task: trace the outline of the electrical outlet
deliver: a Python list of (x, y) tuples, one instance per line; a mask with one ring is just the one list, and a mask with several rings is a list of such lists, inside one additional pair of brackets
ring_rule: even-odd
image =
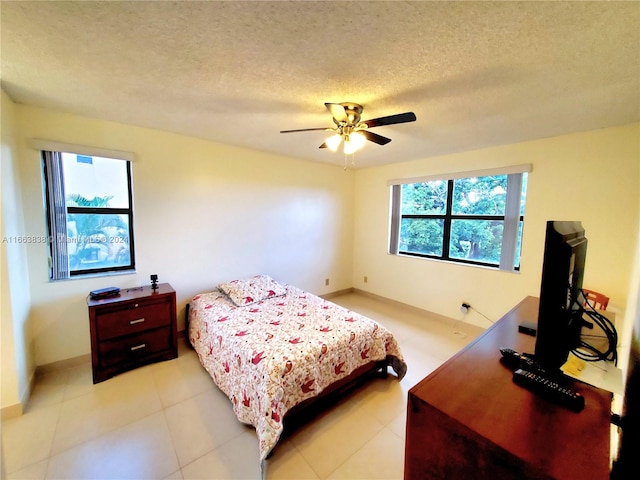
[(367, 283), (368, 281), (368, 277), (366, 276), (364, 276), (364, 283)]
[(328, 286), (330, 282), (330, 280), (331, 279), (327, 278), (325, 280), (325, 286)]

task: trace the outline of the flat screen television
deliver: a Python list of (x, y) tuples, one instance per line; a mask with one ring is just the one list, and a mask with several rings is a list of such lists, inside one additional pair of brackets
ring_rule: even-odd
[(584, 300), (581, 292), (584, 274), (587, 245), (584, 229), (579, 221), (547, 221), (541, 283), (537, 330), (534, 356), (537, 361), (549, 369), (558, 369), (567, 359), (569, 352), (579, 346), (581, 329), (583, 322), (582, 317)]

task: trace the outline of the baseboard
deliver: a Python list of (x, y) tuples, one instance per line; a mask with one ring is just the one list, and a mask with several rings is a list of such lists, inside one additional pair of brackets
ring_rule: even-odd
[(410, 311), (419, 315), (425, 315), (430, 317), (428, 318), (450, 325), (457, 323), (455, 322), (462, 323), (467, 323), (466, 322), (439, 314), (417, 307), (382, 296), (353, 287), (352, 292), (381, 302), (390, 305), (396, 306)]
[(333, 292), (327, 293), (328, 294), (319, 295), (319, 297), (328, 300), (332, 298), (354, 292), (354, 288), (346, 288), (348, 289), (344, 289)]
[(22, 402), (17, 404), (11, 405), (4, 407), (0, 410), (0, 419), (3, 421), (13, 418), (18, 417), (22, 415), (24, 410)]
[(73, 367), (84, 364), (91, 361), (91, 354), (86, 354), (80, 356), (62, 360), (43, 365), (37, 366), (34, 371), (29, 380), (29, 384), (26, 390), (21, 396), (20, 402), (4, 407), (0, 408), (0, 418), (4, 420), (21, 416), (24, 412), (34, 388), (36, 380), (38, 376)]
[(31, 395), (35, 386), (36, 376), (35, 370), (30, 376), (27, 389), (22, 394), (19, 402), (15, 404), (3, 407), (0, 410), (0, 419), (5, 420), (21, 416), (25, 411)]
[(54, 362), (48, 364), (40, 365), (36, 367), (36, 377), (45, 374), (53, 372), (60, 370), (74, 367), (85, 364), (91, 362), (91, 354), (87, 354), (79, 356)]
[(466, 322), (442, 315), (417, 307), (404, 303), (354, 287), (345, 289), (318, 296), (322, 298), (328, 300), (335, 297), (351, 293), (357, 294), (389, 305), (396, 306), (420, 315), (425, 315), (434, 320), (450, 325), (456, 323), (466, 323)]

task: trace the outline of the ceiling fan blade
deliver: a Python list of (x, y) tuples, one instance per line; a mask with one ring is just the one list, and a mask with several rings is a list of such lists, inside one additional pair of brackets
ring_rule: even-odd
[(340, 104), (330, 103), (325, 103), (326, 108), (327, 108), (333, 117), (336, 124), (340, 122), (348, 122), (348, 117), (345, 110), (344, 106)]
[(416, 115), (412, 112), (407, 112), (405, 113), (397, 114), (378, 118), (372, 119), (362, 122), (370, 128), (386, 125), (389, 125), (416, 121)]
[(319, 128), (297, 129), (291, 130), (284, 130), (279, 132), (282, 133), (293, 133), (297, 132), (314, 131), (327, 130), (331, 130), (323, 127), (321, 127)]
[(366, 130), (358, 130), (359, 133), (363, 135), (366, 139), (377, 144), (381, 145), (385, 145), (390, 142), (391, 142), (391, 139), (377, 134)]

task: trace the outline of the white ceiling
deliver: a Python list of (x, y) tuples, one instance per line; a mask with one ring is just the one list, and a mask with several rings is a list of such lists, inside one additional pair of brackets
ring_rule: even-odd
[(363, 120), (408, 111), (416, 112), (417, 122), (376, 128), (374, 132), (393, 139), (386, 147), (370, 143), (355, 157), (360, 168), (640, 121), (640, 2), (270, 2), (15, 2), (1, 1), (1, 86), (14, 102), (163, 130), (315, 161), (343, 164), (343, 155), (318, 148), (327, 135), (322, 131), (280, 134), (279, 130), (334, 126), (324, 102), (357, 102), (364, 106)]

